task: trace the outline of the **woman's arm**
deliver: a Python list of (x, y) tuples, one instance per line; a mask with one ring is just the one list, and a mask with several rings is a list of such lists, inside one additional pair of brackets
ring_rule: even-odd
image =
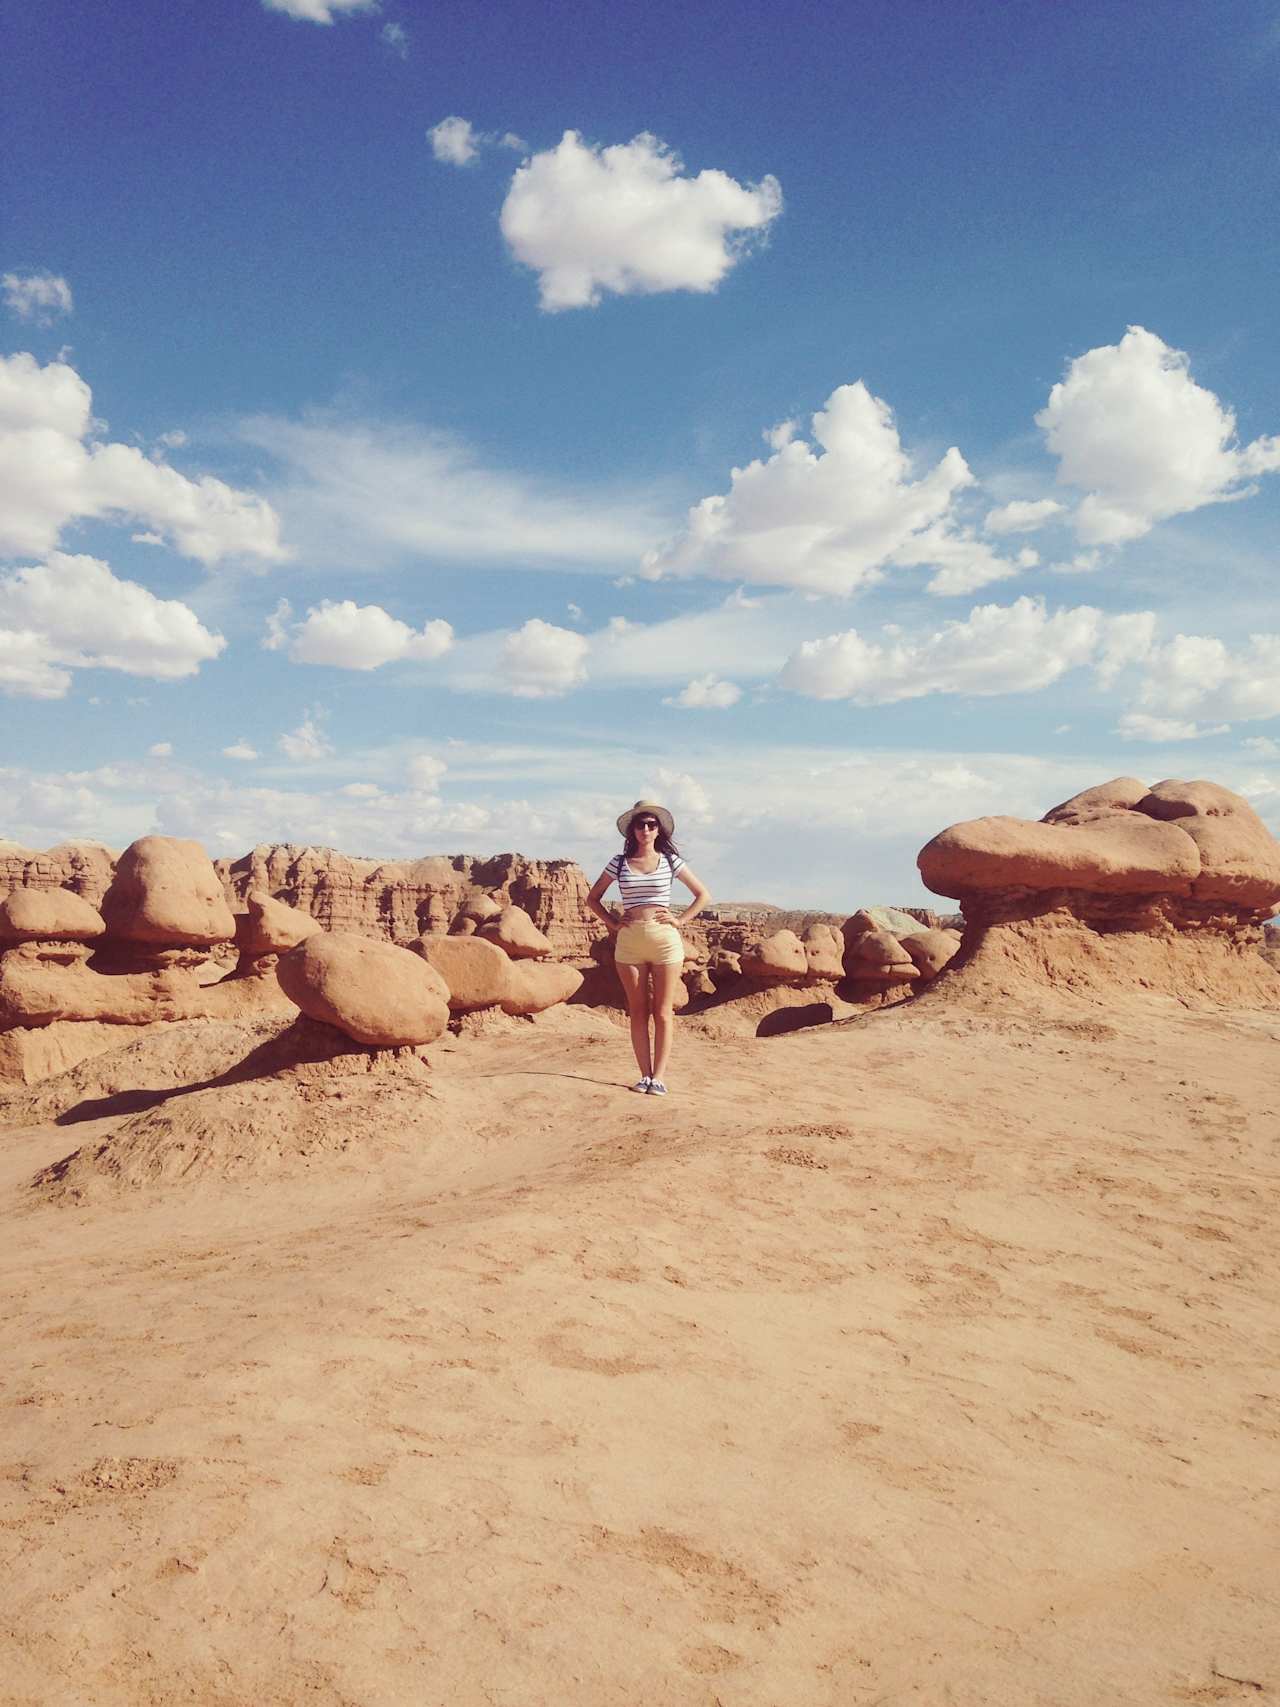
[(590, 890), (585, 902), (586, 909), (596, 918), (605, 925), (611, 934), (616, 934), (619, 927), (618, 921), (611, 912), (602, 905), (602, 897), (614, 881), (614, 874), (606, 867)]
[(689, 922), (699, 914), (711, 899), (709, 891), (687, 865), (683, 865), (677, 875), (677, 879), (689, 889), (693, 897), (693, 901), (680, 915), (669, 915), (669, 921), (679, 926)]

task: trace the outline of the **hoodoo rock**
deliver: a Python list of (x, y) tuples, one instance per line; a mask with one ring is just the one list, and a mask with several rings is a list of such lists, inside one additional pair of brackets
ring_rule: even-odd
[(97, 908), (114, 872), (115, 855), (105, 845), (95, 842), (64, 842), (44, 851), (31, 850), (11, 841), (0, 841), (0, 891), (13, 890), (67, 889), (79, 895)]
[(809, 967), (805, 946), (793, 931), (783, 929), (749, 946), (741, 957), (741, 971), (743, 976), (754, 979), (775, 979), (791, 982), (799, 982), (807, 976)]
[(552, 945), (525, 911), (517, 906), (508, 906), (479, 926), (478, 934), (484, 939), (494, 943), (513, 959), (546, 959), (552, 955)]
[(21, 888), (8, 893), (0, 903), (0, 942), (66, 941), (86, 943), (102, 935), (106, 927), (101, 914), (81, 896), (64, 888), (34, 889)]
[(538, 861), (513, 853), (484, 858), (456, 855), (392, 861), (353, 858), (328, 849), (282, 845), (261, 845), (239, 860), (218, 862), (217, 868), (230, 894), (239, 902), (252, 890), (263, 890), (316, 919), (329, 932), (354, 932), (383, 940), (406, 942), (424, 933), (452, 930), (460, 919), (471, 917), (478, 926), (511, 905), (522, 909), (547, 939), (553, 956), (585, 959), (601, 928), (586, 912), (584, 902), (590, 885), (580, 867), (568, 860)]
[(1217, 784), (1170, 780), (1148, 788), (1134, 778), (1119, 778), (1089, 789), (1057, 806), (1039, 824), (1000, 817), (953, 825), (927, 844), (918, 857), (921, 874), (929, 888), (960, 900), (965, 920), (963, 964), (947, 979), (949, 992), (1022, 992), (1035, 982), (1086, 996), (1126, 988), (1221, 1001), (1280, 1006), (1280, 982), (1260, 954), (1263, 923), (1280, 903), (1280, 845), (1245, 801)]
[(307, 1017), (335, 1027), (359, 1043), (378, 1048), (425, 1044), (440, 1036), (448, 1024), (448, 988), (442, 976), (419, 957), (400, 948), (349, 933), (320, 932), (283, 956), (277, 966), (278, 981), (288, 997)]
[(470, 1012), (503, 1005), (513, 990), (513, 962), (499, 946), (476, 936), (439, 935), (423, 935), (407, 946), (440, 974), (448, 988), (448, 1004), (452, 1012)]
[(241, 964), (258, 960), (266, 956), (286, 953), (323, 928), (308, 915), (273, 898), (264, 891), (250, 891), (246, 898), (247, 910), (235, 918), (235, 942), (241, 958)]
[(150, 835), (135, 842), (121, 854), (113, 877), (100, 906), (109, 936), (117, 941), (161, 947), (205, 947), (234, 938), (236, 925), (218, 876), (202, 847), (196, 842)]
[(938, 929), (926, 929), (900, 939), (901, 945), (923, 978), (932, 978), (946, 968), (959, 950), (962, 936), (956, 932)]
[(560, 963), (523, 959), (508, 961), (508, 988), (501, 1004), (504, 1013), (515, 1016), (530, 1016), (569, 1000), (583, 985), (584, 975), (578, 968)]
[(815, 923), (806, 930), (802, 939), (806, 959), (808, 980), (816, 982), (836, 982), (842, 977), (844, 944), (840, 931), (829, 925)]

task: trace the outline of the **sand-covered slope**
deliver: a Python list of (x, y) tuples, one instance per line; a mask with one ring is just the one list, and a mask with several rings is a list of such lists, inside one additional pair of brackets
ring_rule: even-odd
[[(279, 1046), (279, 1028), (225, 1028), (178, 1052), (169, 1029), (152, 1064), (100, 1057), (10, 1106), (0, 1154), (4, 1441), (0, 1486), (0, 1699), (6, 1703), (238, 1707), (593, 1707), (917, 1703), (1078, 1707), (1267, 1701), (1280, 1691), (1274, 1559), (1280, 1396), (1276, 1375), (1277, 1018), (1259, 1012), (1184, 1013), (1173, 1000), (974, 1011), (935, 1000), (776, 1039), (716, 1038), (682, 1029), (670, 1100), (636, 1098), (623, 1031), (600, 1016), (566, 1010), (428, 1046), (428, 1063), (342, 1069)], [(218, 1167), (166, 1169), (173, 1142), (199, 1134)]]

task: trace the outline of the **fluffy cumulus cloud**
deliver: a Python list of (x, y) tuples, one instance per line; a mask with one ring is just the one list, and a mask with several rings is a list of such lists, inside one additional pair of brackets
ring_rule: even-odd
[(1162, 744), (1202, 738), (1227, 732), (1228, 725), (1202, 725), (1192, 721), (1154, 716), (1140, 712), (1127, 712), (1122, 714), (1117, 725), (1117, 731), (1124, 739)]
[(1065, 505), (1053, 499), (1031, 500), (1015, 500), (987, 512), (983, 525), (987, 532), (999, 535), (1035, 531), (1065, 511)]
[(518, 630), (507, 635), (502, 645), (499, 661), (499, 684), (504, 691), (523, 698), (542, 698), (562, 695), (585, 681), (589, 642), (584, 636), (535, 618), (529, 620)]
[(338, 17), (377, 10), (378, 0), (261, 0), (265, 9), (284, 14), (296, 20), (307, 21), (323, 25), (332, 25)]
[(555, 148), (534, 154), (515, 173), (500, 213), (500, 227), (514, 257), (539, 274), (541, 306), (549, 311), (595, 306), (606, 292), (622, 295), (682, 290), (710, 293), (781, 211), (782, 195), (777, 179), (766, 175), (759, 184), (741, 184), (719, 169), (685, 176), (680, 158), (658, 138), (643, 133), (624, 145), (594, 146), (570, 129)]
[(42, 366), (28, 353), (0, 357), (0, 555), (44, 555), (57, 545), (63, 529), (76, 520), (103, 517), (141, 522), (183, 554), (211, 566), (227, 558), (250, 557), (269, 562), (284, 559), (277, 516), (267, 502), (208, 475), (191, 480), (163, 462), (151, 460), (134, 446), (97, 440), (90, 388), (73, 368), (60, 360)]
[(65, 697), (74, 668), (102, 668), (160, 680), (176, 680), (195, 674), (202, 663), (219, 655), (226, 645), (222, 637), (207, 630), (185, 603), (158, 598), (141, 585), (117, 578), (106, 563), (91, 557), (55, 553), (46, 563), (22, 568), (0, 579), (0, 690), (11, 695), (49, 699)]
[(741, 690), (735, 683), (717, 678), (713, 672), (690, 681), (684, 689), (677, 695), (664, 699), (663, 703), (682, 709), (729, 709), (741, 699)]
[(410, 756), (405, 768), (405, 779), (408, 790), (415, 795), (436, 796), (448, 768), (444, 761), (430, 753), (419, 753)]
[(242, 737), (235, 742), (223, 748), (222, 753), (224, 757), (243, 762), (250, 762), (256, 760), (259, 756), (257, 750)]
[(335, 749), (321, 728), (317, 713), (307, 713), (295, 729), (281, 734), (277, 743), (280, 752), (293, 763), (314, 763), (332, 756)]
[(0, 276), (0, 285), (7, 308), (20, 319), (44, 326), (51, 325), (55, 319), (73, 313), (73, 300), (70, 285), (64, 277), (46, 273), (18, 274), (10, 272)]
[(266, 649), (278, 650), (287, 645), (289, 658), (298, 663), (367, 671), (395, 661), (428, 661), (442, 656), (453, 644), (453, 628), (443, 620), (428, 621), (418, 632), (377, 605), (360, 606), (350, 600), (324, 601), (308, 610), (305, 618), (290, 629), (288, 601), (282, 601), (269, 620)]
[(1280, 437), (1261, 437), (1246, 446), (1237, 444), (1235, 414), (1190, 377), (1188, 357), (1142, 327), (1133, 326), (1117, 345), (1096, 347), (1073, 361), (1036, 419), (1059, 462), (1058, 480), (1086, 492), (1073, 516), (1077, 534), (1085, 545), (1114, 545), (1139, 538), (1161, 520), (1245, 494), (1255, 477), (1280, 469)]
[(1235, 721), (1262, 720), (1280, 716), (1280, 633), (1262, 633), (1251, 636), (1246, 644), (1233, 648), (1215, 636), (1178, 634), (1166, 643), (1149, 647), (1142, 660), (1143, 672), (1136, 703), (1151, 716)]
[(479, 155), (479, 138), (468, 119), (455, 115), (449, 115), (428, 130), (427, 134), (435, 160), (457, 166), (464, 166), (476, 160)]
[(860, 381), (839, 387), (812, 419), (812, 444), (795, 435), (793, 422), (768, 437), (775, 454), (732, 471), (730, 492), (706, 497), (689, 511), (686, 528), (671, 541), (644, 557), (642, 573), (649, 578), (701, 575), (751, 584), (795, 587), (818, 593), (843, 595), (881, 578), (892, 565), (937, 565), (932, 591), (958, 594), (1016, 573), (1021, 565), (1002, 558), (969, 530), (953, 527), (954, 501), (974, 480), (959, 450), (952, 446), (935, 466), (916, 479), (889, 407)]
[[(1075, 667), (1101, 662), (1105, 655), (1113, 619), (1087, 605), (1050, 614), (1041, 600), (1024, 597), (1007, 606), (978, 606), (965, 619), (948, 622), (939, 629), (913, 638), (888, 630), (883, 640), (867, 639), (855, 629), (803, 643), (789, 658), (779, 678), (780, 685), (805, 696), (825, 700), (848, 699), (863, 705), (886, 704), (933, 694), (996, 695), (1041, 690)], [(1119, 630), (1118, 643), (1127, 647), (1132, 630)]]

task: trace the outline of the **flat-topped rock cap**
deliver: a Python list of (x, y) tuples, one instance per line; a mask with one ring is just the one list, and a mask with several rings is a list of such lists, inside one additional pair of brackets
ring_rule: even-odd
[(119, 940), (175, 946), (206, 946), (235, 937), (235, 922), (216, 871), (203, 848), (195, 841), (149, 835), (134, 842), (121, 855), (113, 878), (103, 898), (101, 910), (108, 934)]
[(42, 940), (87, 942), (103, 934), (106, 927), (101, 914), (81, 896), (64, 888), (38, 889), (19, 887), (0, 900), (0, 940), (15, 942)]
[(321, 924), (309, 915), (274, 898), (267, 891), (253, 890), (246, 897), (247, 912), (235, 917), (235, 943), (241, 954), (250, 960), (272, 954), (285, 953), (321, 930)]
[(1117, 811), (1087, 822), (1046, 824), (1005, 817), (987, 817), (952, 825), (925, 845), (917, 860), (923, 883), (935, 893), (956, 898), (983, 891), (1019, 888), (1034, 890), (1068, 888), (1106, 893), (1166, 893), (1189, 896), (1201, 866), (1200, 850), (1179, 824), (1161, 823), (1138, 812)]
[(320, 932), (283, 955), (277, 966), (277, 979), (288, 997), (308, 1017), (335, 1027), (360, 1044), (383, 1048), (429, 1043), (441, 1035), (448, 1025), (448, 987), (440, 975), (420, 957), (394, 945), (352, 934)]

